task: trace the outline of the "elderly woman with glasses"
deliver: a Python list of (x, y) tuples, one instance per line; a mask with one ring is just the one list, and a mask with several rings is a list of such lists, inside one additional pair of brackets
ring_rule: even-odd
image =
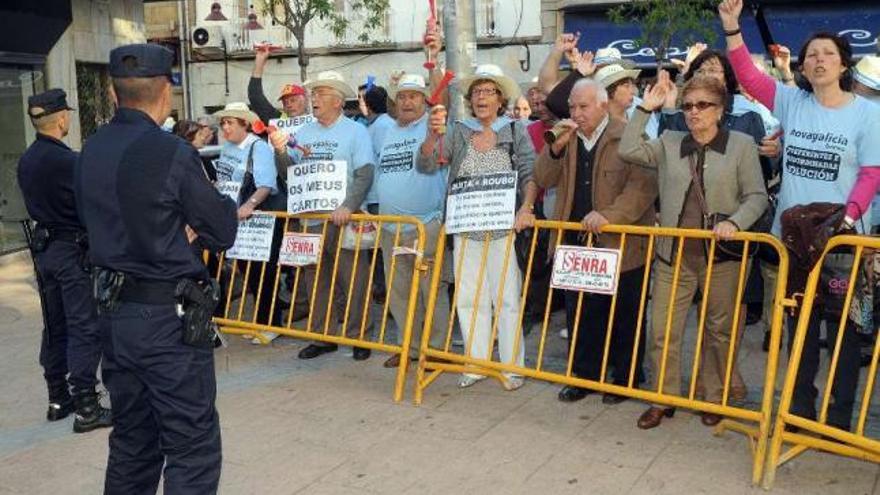
[[(768, 204), (754, 140), (750, 136), (728, 129), (721, 124), (729, 95), (724, 85), (714, 77), (694, 76), (682, 89), (682, 107), (688, 132), (666, 131), (659, 139), (648, 140), (643, 133), (650, 114), (661, 107), (674, 86), (667, 73), (662, 72), (656, 85), (648, 91), (643, 102), (625, 129), (619, 148), (620, 156), (626, 160), (657, 170), (659, 184), (660, 222), (663, 227), (699, 229), (711, 228), (718, 240), (729, 240), (737, 231), (746, 230), (761, 216)], [(654, 373), (653, 389), (668, 395), (681, 395), (681, 347), (688, 311), (698, 287), (708, 300), (700, 374), (705, 390), (705, 401), (720, 402), (724, 388), (728, 361), (740, 262), (714, 257), (710, 284), (705, 284), (708, 267), (708, 249), (702, 240), (685, 240), (680, 257), (676, 239), (664, 237), (657, 239), (655, 271), (652, 298), (652, 330), (648, 346)], [(664, 416), (671, 417), (675, 409), (652, 405), (638, 420), (638, 428), (647, 429), (658, 426)], [(703, 413), (702, 423), (713, 427), (721, 418), (717, 414)], [(669, 300), (673, 290), (675, 266), (680, 263), (674, 301)], [(672, 315), (670, 328), (665, 328), (670, 310)], [(666, 370), (661, 384), (659, 379), (660, 369)], [(708, 224), (711, 217), (717, 219), (713, 226)]]
[[(534, 223), (533, 206), (537, 193), (537, 188), (532, 178), (532, 170), (535, 154), (523, 121), (513, 121), (504, 115), (510, 100), (518, 95), (520, 88), (495, 65), (478, 66), (474, 75), (462, 79), (461, 89), (465, 94), (471, 117), (453, 122), (446, 135), (441, 158), (438, 142), (446, 124), (444, 112), (433, 112), (429, 124), (428, 134), (420, 150), (418, 169), (424, 173), (432, 173), (441, 167), (448, 166), (448, 183), (451, 187), (459, 178), (480, 176), (509, 171), (517, 171), (517, 183), (521, 206), (515, 216), (514, 229), (518, 231)], [(509, 237), (514, 233), (509, 229), (461, 232), (454, 235), (454, 250), (457, 290), (456, 305), (466, 347), (465, 353), (473, 358), (490, 360), (492, 352), (493, 306), (498, 316), (497, 329), (501, 362), (520, 366), (524, 364), (523, 342), (519, 338), (519, 305), (522, 287), (521, 273)], [(505, 373), (504, 387), (511, 391), (523, 384), (522, 376)], [(486, 376), (466, 372), (458, 383), (462, 388), (471, 386)]]

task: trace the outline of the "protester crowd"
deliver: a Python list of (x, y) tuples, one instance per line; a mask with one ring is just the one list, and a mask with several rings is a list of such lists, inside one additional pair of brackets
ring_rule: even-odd
[[(278, 110), (263, 94), (262, 78), (269, 51), (259, 51), (248, 89), (249, 104), (231, 103), (216, 115), (225, 144), (210, 176), (235, 182), (251, 171), (255, 187), (250, 197), (240, 197), (239, 219), (246, 219), (257, 210), (284, 210), (286, 167), (312, 160), (343, 160), (348, 164), (346, 198), (330, 212), (331, 225), (325, 233), (320, 275), (313, 265), (304, 271), (302, 287), (319, 278), (315, 308), (325, 308), (328, 300), (368, 319), (348, 318), (344, 332), (349, 336), (374, 327), (363, 307), (371, 290), (375, 301), (390, 298), (389, 311), (400, 326), (406, 321), (409, 279), (415, 269), (412, 256), (393, 256), (394, 246), (412, 245), (416, 231), (404, 226), (395, 244), (394, 225), (386, 224), (372, 287), (368, 287), (370, 259), (342, 249), (337, 272), (354, 274), (355, 284), (338, 284), (331, 296), (330, 277), (337, 241), (354, 213), (415, 216), (424, 224), (427, 237), (425, 259), (430, 266), (447, 211), (447, 196), (456, 181), (515, 171), (517, 196), (514, 221), (509, 230), (471, 230), (450, 235), (446, 269), (434, 312), (431, 347), (442, 347), (452, 306), (468, 356), (490, 359), (492, 335), (497, 336), (499, 361), (522, 366), (524, 358), (523, 336), (544, 316), (555, 244), (584, 245), (580, 232), (566, 231), (563, 236), (530, 229), (537, 218), (578, 222), (587, 233), (599, 234), (606, 224), (710, 229), (718, 240), (711, 264), (707, 242), (658, 237), (653, 247), (654, 261), (646, 279), (647, 237), (629, 236), (624, 250), (614, 313), (609, 295), (562, 291), (567, 326), (562, 332), (574, 345), (572, 374), (599, 381), (610, 319), (612, 336), (607, 357), (611, 383), (682, 394), (682, 345), (687, 314), (695, 300), (708, 299), (697, 396), (709, 402), (721, 402), (735, 314), (741, 311), (739, 329), (763, 319), (767, 351), (778, 256), (765, 246), (745, 253), (751, 262), (741, 309), (736, 307), (742, 245), (729, 241), (737, 231), (785, 234), (784, 212), (794, 206), (822, 202), (844, 205), (829, 222), (830, 234), (873, 231), (871, 203), (880, 182), (880, 133), (880, 58), (868, 55), (855, 65), (849, 43), (835, 34), (817, 33), (801, 47), (796, 68), (786, 46), (771, 50), (774, 78), (751, 57), (738, 31), (741, 2), (728, 0), (718, 7), (728, 49), (719, 51), (697, 42), (685, 57), (648, 76), (613, 48), (579, 51), (579, 33), (560, 34), (536, 79), (520, 85), (495, 65), (483, 64), (453, 80), (464, 97), (466, 114), (447, 120), (448, 90), (431, 97), (442, 76), (437, 68), (426, 74), (394, 72), (384, 88), (380, 75), (356, 87), (332, 70), (304, 83), (284, 85)], [(845, 330), (831, 422), (848, 429), (863, 347), (873, 340), (852, 320)], [(820, 320), (836, 321), (834, 314), (814, 312), (795, 399), (796, 412), (814, 418)], [(428, 275), (420, 276), (410, 355), (417, 356), (430, 288)], [(307, 116), (313, 119), (293, 134), (277, 129), (260, 138), (252, 131), (255, 121)], [(519, 237), (540, 234), (530, 275), (509, 251), (511, 232), (518, 233), (513, 251), (521, 258), (529, 256)], [(274, 275), (264, 278), (258, 323), (280, 325), (280, 311), (268, 320)], [(198, 147), (211, 137), (203, 125), (181, 121), (175, 131)], [(638, 427), (652, 429), (675, 410), (653, 405), (639, 418)], [(436, 27), (429, 23), (425, 36), (428, 56), (436, 59), (443, 45)], [(744, 400), (747, 388), (734, 361), (729, 387), (733, 399)], [(650, 278), (651, 317), (638, 322), (642, 286)], [(304, 360), (337, 350), (335, 344), (312, 343), (299, 354)], [(559, 392), (560, 401), (574, 402), (593, 392), (568, 385)], [(308, 293), (294, 293), (295, 321), (308, 316)], [(619, 248), (619, 235), (593, 236), (593, 247)], [(320, 310), (311, 315), (311, 328), (323, 329), (329, 315)], [(523, 385), (522, 376), (505, 374), (503, 384), (510, 391)], [(465, 372), (458, 385), (467, 388), (486, 376)], [(712, 427), (721, 416), (704, 412), (702, 422)], [(606, 393), (602, 400), (612, 405), (626, 398)], [(354, 359), (368, 359), (370, 350), (355, 348)], [(247, 291), (258, 294), (260, 280), (251, 278)], [(308, 232), (322, 232), (318, 222), (305, 222)], [(455, 299), (446, 298), (450, 281), (456, 280)], [(835, 340), (836, 324), (828, 324), (828, 342)], [(357, 99), (357, 113), (346, 111), (346, 102)], [(569, 75), (559, 76), (562, 61), (569, 62)], [(394, 260), (397, 284), (387, 283)], [(528, 301), (520, 315), (520, 300), (525, 289)], [(275, 273), (276, 254), (265, 273)], [(398, 367), (399, 355), (384, 364)]]

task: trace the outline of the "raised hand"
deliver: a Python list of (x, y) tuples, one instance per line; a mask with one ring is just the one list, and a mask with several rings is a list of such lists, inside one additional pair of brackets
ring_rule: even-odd
[(652, 112), (661, 108), (664, 104), (669, 91), (668, 85), (663, 83), (658, 76), (658, 82), (652, 86), (648, 86), (643, 97), (642, 107), (647, 110)]
[(572, 48), (576, 47), (578, 41), (580, 37), (580, 32), (575, 33), (566, 33), (560, 34), (557, 38), (553, 49), (561, 53), (565, 53), (569, 52)]
[(736, 30), (739, 26), (739, 19), (743, 8), (743, 4), (742, 0), (724, 0), (719, 4), (718, 9), (722, 25), (725, 30)]
[(699, 54), (706, 50), (708, 47), (708, 45), (704, 43), (699, 42), (690, 46), (687, 51), (686, 56), (684, 63), (683, 72), (687, 72), (690, 68), (690, 66)]
[(594, 53), (588, 50), (580, 54), (577, 61), (575, 68), (582, 76), (587, 77), (592, 76), (596, 71), (596, 66), (594, 62)]

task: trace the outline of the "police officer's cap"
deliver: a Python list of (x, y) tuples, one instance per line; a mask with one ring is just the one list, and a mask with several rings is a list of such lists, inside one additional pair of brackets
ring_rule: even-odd
[(174, 57), (171, 51), (159, 45), (153, 44), (133, 44), (117, 47), (110, 52), (110, 64), (109, 68), (110, 76), (116, 78), (140, 78), (160, 76), (171, 77), (171, 71)]
[(67, 103), (65, 90), (55, 88), (44, 92), (30, 96), (28, 99), (28, 115), (32, 118), (40, 118), (64, 110), (73, 110)]

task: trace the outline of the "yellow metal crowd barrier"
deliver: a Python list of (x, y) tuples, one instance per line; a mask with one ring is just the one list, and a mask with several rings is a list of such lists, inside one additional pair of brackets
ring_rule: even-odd
[[(794, 412), (793, 408), (799, 375), (806, 359), (819, 360), (818, 356), (805, 356), (805, 344), (810, 332), (819, 333), (819, 325), (810, 325), (814, 312), (822, 311), (822, 305), (813, 304), (819, 300), (821, 273), (827, 259), (844, 248), (855, 256), (849, 271), (843, 308), (850, 308), (855, 292), (859, 286), (856, 282), (865, 256), (880, 248), (880, 238), (863, 236), (837, 236), (831, 238), (821, 258), (809, 275), (801, 308), (772, 437), (765, 482), (766, 489), (772, 487), (778, 467), (811, 448), (844, 456), (880, 463), (880, 439), (868, 437), (866, 431), (869, 407), (875, 390), (875, 380), (880, 352), (880, 339), (874, 344), (872, 356), (861, 394), (855, 393), (854, 397), (860, 401), (854, 430), (829, 424), (829, 408), (832, 402), (833, 390), (845, 379), (850, 382), (855, 381), (858, 390), (858, 368), (855, 376), (845, 377), (841, 359), (844, 337), (848, 340), (856, 337), (849, 320), (849, 310), (826, 320), (830, 357), (823, 387), (818, 397), (820, 406), (815, 417), (805, 417)], [(821, 377), (801, 377), (802, 380), (811, 382)], [(783, 444), (790, 444), (789, 448), (783, 452)]]
[[(328, 343), (358, 347), (400, 355), (394, 391), (394, 401), (402, 400), (408, 365), (411, 334), (419, 277), (424, 276), (427, 269), (422, 260), (425, 244), (425, 228), (417, 219), (411, 217), (353, 214), (349, 225), (360, 227), (350, 230), (346, 239), (345, 230), (333, 225), (328, 214), (290, 214), (279, 212), (261, 212), (275, 216), (275, 230), (270, 261), (231, 260), (224, 252), (210, 258), (208, 264), (223, 289), (220, 313), (214, 320), (224, 333), (253, 336), (264, 343), (268, 342), (265, 332)], [(390, 296), (386, 298), (380, 316), (370, 315), (371, 291), (376, 263), (383, 263), (380, 248), (383, 236), (393, 236), (393, 247), (406, 248), (406, 256), (415, 256), (415, 270), (403, 277), (396, 268), (397, 255), (391, 257), (390, 269), (386, 274), (387, 294), (391, 294), (395, 284), (406, 284), (409, 295), (406, 321), (397, 322), (398, 336), (388, 332)], [(314, 264), (299, 266), (283, 266), (277, 262), (284, 232), (319, 235), (321, 244)], [(289, 303), (284, 303), (279, 297), (283, 272), (292, 279)], [(403, 229), (415, 229), (416, 235), (414, 245), (400, 246)], [(362, 227), (371, 223), (375, 234), (365, 234)], [(307, 306), (307, 312), (297, 312), (297, 303)]]
[[(674, 254), (671, 296), (667, 301), (652, 300), (651, 304), (669, 304), (674, 300), (682, 268), (685, 239), (709, 240), (705, 287), (709, 287), (715, 267), (712, 261), (717, 245), (710, 231), (649, 227), (608, 225), (599, 236), (583, 232), (579, 223), (539, 221), (532, 230), (521, 293), (517, 293), (514, 335), (499, 335), (509, 331), (510, 316), (503, 315), (506, 279), (511, 275), (510, 263), (516, 264), (513, 234), (508, 235), (501, 246), (498, 239), (455, 239), (457, 258), (453, 260), (455, 288), (445, 333), (439, 345), (431, 345), (432, 318), (441, 317), (434, 310), (437, 298), (447, 296), (438, 291), (446, 236), (440, 234), (429, 302), (422, 337), (414, 401), (421, 404), (425, 391), (444, 371), (496, 378), (509, 389), (517, 376), (530, 378), (638, 399), (650, 403), (717, 414), (724, 418), (716, 427), (716, 434), (728, 429), (748, 435), (753, 456), (753, 483), (760, 483), (768, 445), (784, 308), (794, 303), (785, 299), (785, 283), (788, 271), (788, 255), (780, 242), (769, 234), (737, 233), (734, 240), (743, 241), (745, 250), (762, 243), (779, 256), (778, 277), (772, 318), (771, 343), (764, 367), (761, 398), (752, 407), (731, 397), (731, 383), (735, 374), (738, 339), (743, 326), (742, 299), (750, 262), (746, 259), (738, 262), (736, 300), (732, 305), (733, 319), (723, 372), (723, 393), (716, 403), (699, 398), (698, 386), (709, 296), (704, 289), (699, 311), (697, 335), (692, 353), (691, 377), (686, 392), (663, 389), (663, 375), (680, 371), (665, 368), (671, 350), (669, 328), (672, 322), (672, 311), (659, 325), (659, 331), (665, 330), (658, 386), (638, 385), (635, 359), (631, 360), (627, 384), (615, 384), (607, 379), (614, 316), (609, 318), (598, 379), (590, 380), (572, 374), (579, 321), (594, 315), (581, 314), (581, 301), (590, 295), (580, 292), (573, 326), (569, 328), (570, 344), (564, 363), (548, 361), (548, 332), (553, 297), (564, 297), (560, 288), (548, 290), (539, 336), (527, 346), (522, 329), (524, 310), (531, 285), (530, 281), (540, 231), (555, 233), (555, 246), (559, 246), (566, 232), (579, 231), (582, 245), (599, 245), (597, 237), (607, 234), (620, 234), (620, 251), (624, 254), (637, 239), (648, 240), (643, 262), (646, 266), (641, 284), (632, 356), (638, 355), (640, 345), (650, 337), (644, 317), (648, 311), (652, 266), (661, 262), (654, 259), (656, 241), (662, 238), (678, 239)], [(478, 316), (484, 281), (489, 276), (495, 285), (491, 317)], [(453, 345), (456, 306), (475, 307), (469, 314), (458, 314), (462, 334), (462, 345)], [(615, 292), (611, 297), (610, 314), (621, 304)], [(462, 300), (462, 290), (474, 295), (472, 304)], [(471, 351), (476, 345), (488, 355), (476, 356)], [(475, 324), (479, 321), (491, 326), (478, 332)], [(488, 339), (481, 344), (475, 343), (477, 332)], [(498, 354), (492, 349), (497, 337)], [(652, 331), (658, 332), (656, 321)]]

